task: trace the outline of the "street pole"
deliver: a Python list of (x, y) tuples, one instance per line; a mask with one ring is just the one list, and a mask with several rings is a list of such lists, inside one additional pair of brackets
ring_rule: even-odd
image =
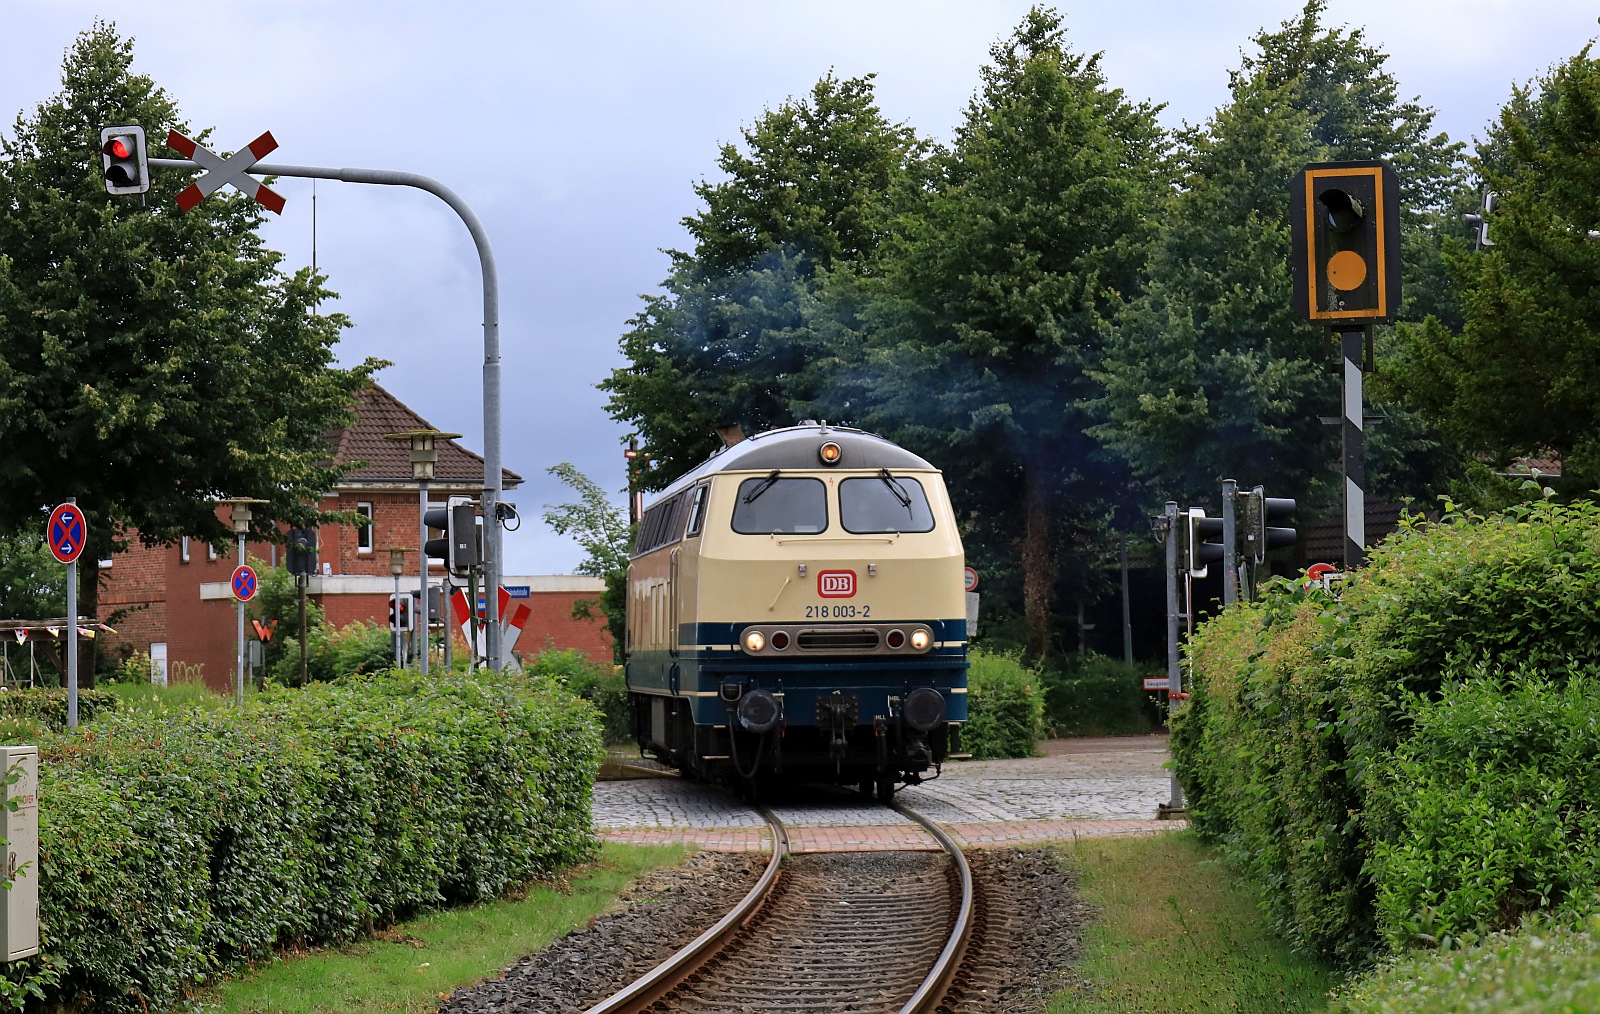
[(426, 522), (428, 478), (419, 478), (419, 541), (418, 545), (419, 567), (419, 608), (413, 618), (418, 634), (417, 640), (420, 674), (424, 676), (429, 674), (430, 634), (429, 605), (429, 558), (426, 552), (427, 532)]
[[(75, 557), (66, 567), (67, 653), (68, 729), (77, 728), (79, 715), (79, 662), (77, 640), (77, 561)], [(76, 505), (76, 497), (70, 497), (64, 502)]]
[[(245, 603), (243, 599), (237, 599), (237, 659), (236, 682), (236, 704), (242, 705), (244, 700), (245, 679), (244, 675), (246, 650), (245, 641)], [(245, 532), (239, 529), (237, 536), (238, 567), (245, 563)]]
[[(1167, 644), (1169, 696), (1169, 724), (1173, 701), (1181, 699), (1182, 683), (1178, 635), (1179, 613), (1177, 578), (1179, 563), (1179, 541), (1178, 504), (1172, 500), (1165, 503), (1164, 516), (1167, 532), (1165, 545), (1166, 555)], [(1187, 804), (1174, 766), (1170, 775), (1170, 799), (1167, 810), (1183, 810)]]
[[(485, 474), (482, 507), (487, 527), (483, 563), (487, 584), (491, 591), (498, 589), (502, 579), (502, 531), (499, 507), (503, 489), (501, 446), (501, 361), (499, 345), (498, 280), (492, 251), (486, 233), (474, 212), (459, 196), (439, 182), (419, 174), (388, 170), (314, 167), (293, 165), (256, 163), (250, 171), (261, 175), (334, 180), (365, 184), (413, 187), (434, 194), (452, 208), (466, 225), (479, 253), (483, 293), (484, 360), (482, 374), (483, 393)], [(490, 593), (487, 597), (486, 654), (491, 668), (498, 672), (503, 666), (497, 595)], [(204, 167), (188, 159), (151, 158), (146, 161), (152, 167), (194, 170)]]
[(1119, 532), (1119, 549), (1121, 576), (1121, 596), (1124, 658), (1126, 664), (1131, 666), (1133, 662), (1132, 631), (1130, 602), (1128, 542), (1127, 532)]
[(1235, 479), (1224, 479), (1222, 483), (1223, 557), (1223, 597), (1224, 607), (1234, 604), (1239, 599), (1239, 584), (1236, 547), (1236, 517), (1237, 483)]

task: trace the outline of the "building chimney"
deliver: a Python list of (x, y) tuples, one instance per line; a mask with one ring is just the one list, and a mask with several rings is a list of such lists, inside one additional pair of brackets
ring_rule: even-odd
[(712, 428), (721, 441), (724, 448), (731, 447), (744, 440), (745, 436), (740, 425), (736, 422), (729, 422), (716, 425)]

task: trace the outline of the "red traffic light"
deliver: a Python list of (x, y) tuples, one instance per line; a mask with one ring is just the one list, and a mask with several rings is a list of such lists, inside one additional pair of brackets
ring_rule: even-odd
[(104, 153), (118, 159), (127, 159), (133, 154), (134, 150), (128, 138), (124, 136), (117, 136), (106, 142), (102, 149)]
[(144, 130), (136, 125), (103, 128), (101, 132), (101, 147), (103, 175), (107, 192), (114, 195), (144, 193), (150, 188)]

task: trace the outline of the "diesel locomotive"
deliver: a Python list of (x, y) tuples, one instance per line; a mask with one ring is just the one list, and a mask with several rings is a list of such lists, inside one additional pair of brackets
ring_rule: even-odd
[(783, 780), (853, 784), (887, 802), (898, 786), (934, 777), (945, 759), (960, 755), (960, 726), (967, 716), (966, 620), (963, 549), (941, 473), (925, 460), (888, 440), (857, 429), (808, 422), (731, 441), (667, 488), (642, 512), (628, 574), (625, 671), (640, 751), (692, 776), (753, 786)]

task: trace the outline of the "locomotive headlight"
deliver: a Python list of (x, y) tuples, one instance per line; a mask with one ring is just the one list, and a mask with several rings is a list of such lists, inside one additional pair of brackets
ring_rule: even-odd
[(744, 645), (746, 650), (750, 652), (760, 652), (765, 646), (766, 640), (763, 634), (757, 630), (749, 630), (744, 637)]
[(929, 631), (923, 629), (919, 629), (912, 632), (911, 637), (911, 645), (914, 649), (919, 651), (927, 649), (930, 643), (931, 637)]
[(842, 458), (842, 447), (834, 441), (829, 441), (822, 444), (819, 449), (819, 457), (822, 463), (827, 466), (833, 466), (838, 464)]

